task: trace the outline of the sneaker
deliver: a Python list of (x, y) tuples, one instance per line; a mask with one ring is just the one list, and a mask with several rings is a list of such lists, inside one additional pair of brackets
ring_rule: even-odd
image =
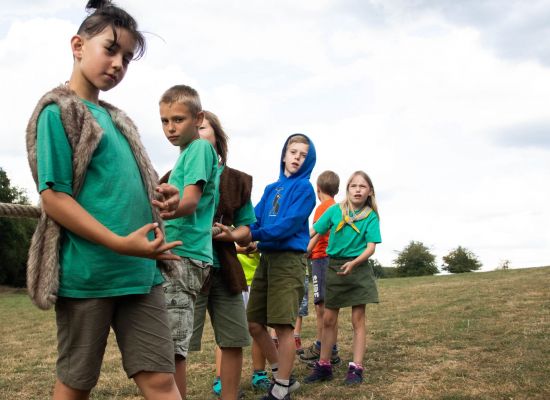
[(306, 363), (312, 361), (314, 362), (319, 360), (320, 354), (320, 347), (316, 344), (318, 343), (314, 342), (308, 347), (304, 349), (302, 354), (299, 355), (299, 360)]
[(332, 365), (321, 365), (317, 361), (315, 367), (310, 375), (304, 379), (304, 383), (312, 383), (331, 380), (333, 379)]
[(254, 371), (253, 375), (252, 376), (252, 386), (254, 390), (267, 392), (270, 388), (271, 384), (271, 380), (268, 378), (267, 373), (266, 371)]
[(219, 376), (217, 376), (214, 381), (212, 386), (212, 390), (215, 395), (217, 396), (221, 396), (221, 391), (222, 387), (221, 380)]
[(292, 374), (289, 379), (289, 393), (293, 393), (294, 392), (300, 388), (300, 384)]
[(295, 336), (294, 338), (295, 342), (296, 352), (297, 355), (300, 355), (304, 353), (304, 348), (303, 350), (301, 339), (299, 336)]
[[(275, 382), (273, 381), (270, 386), (268, 393), (262, 397), (261, 396), (261, 400), (279, 400), (272, 394), (272, 390), (275, 384)], [(290, 387), (291, 385), (289, 383), (289, 391), (284, 397), (284, 398), (280, 400), (290, 400)]]
[(354, 366), (350, 365), (344, 382), (347, 385), (354, 385), (361, 384), (363, 381), (363, 368), (358, 368)]

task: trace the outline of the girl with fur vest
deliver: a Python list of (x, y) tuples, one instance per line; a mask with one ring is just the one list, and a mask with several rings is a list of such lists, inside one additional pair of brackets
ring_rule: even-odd
[(55, 303), (58, 344), (57, 377), (53, 399), (87, 399), (91, 390), (97, 383), (110, 328), (115, 332), (125, 371), (136, 382), (146, 399), (181, 399), (174, 381), (173, 345), (167, 319), (161, 285), (163, 279), (155, 260), (166, 262), (178, 258), (167, 251), (181, 242), (165, 243), (161, 227), (161, 216), (177, 207), (179, 196), (178, 190), (166, 184), (156, 188), (157, 176), (141, 143), (135, 125), (122, 111), (98, 99), (100, 91), (110, 90), (122, 81), (132, 60), (139, 58), (145, 50), (145, 40), (133, 17), (108, 1), (91, 0), (86, 6), (91, 12), (71, 39), (73, 67), (69, 82), (45, 94), (38, 103), (27, 128), (27, 144), (30, 166), (40, 195), (43, 212), (31, 244), (28, 269), (29, 295), (39, 308), (49, 308)]

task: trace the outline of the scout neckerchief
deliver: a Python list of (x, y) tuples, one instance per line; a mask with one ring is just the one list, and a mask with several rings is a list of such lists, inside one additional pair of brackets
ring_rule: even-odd
[(372, 210), (369, 206), (366, 206), (358, 212), (353, 212), (353, 216), (350, 217), (350, 208), (348, 203), (344, 204), (339, 204), (342, 211), (342, 220), (338, 224), (336, 228), (336, 233), (340, 230), (347, 224), (352, 228), (358, 233), (360, 233), (360, 231), (357, 227), (354, 222), (362, 220), (368, 217)]

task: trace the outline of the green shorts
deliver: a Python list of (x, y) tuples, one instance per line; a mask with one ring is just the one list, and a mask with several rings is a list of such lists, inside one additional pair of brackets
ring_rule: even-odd
[(307, 261), (305, 253), (292, 251), (278, 252), (264, 251), (261, 255), (260, 262), (253, 279), (247, 309), (247, 317), (248, 321), (270, 326), (277, 325), (289, 325), (294, 326), (297, 318), (299, 305), (303, 298), (305, 274), (307, 266)]
[(163, 283), (166, 305), (174, 346), (174, 355), (186, 358), (189, 348), (189, 344), (193, 331), (194, 309), (196, 300), (211, 270), (211, 264), (197, 260), (183, 257), (178, 263), (178, 268), (177, 277), (173, 278), (165, 276), (166, 281)]
[(115, 332), (117, 343), (122, 355), (123, 368), (129, 378), (140, 372), (156, 372), (175, 373), (173, 348), (164, 301), (164, 296), (161, 285), (152, 287), (150, 294), (119, 296), (115, 297), (80, 299), (61, 297), (57, 300), (55, 307), (56, 315), (58, 346), (57, 376), (61, 382), (74, 389), (87, 391), (92, 389), (97, 383), (110, 329)]
[(213, 327), (216, 344), (222, 348), (242, 348), (250, 345), (251, 339), (249, 334), (243, 297), (240, 293), (234, 294), (229, 291), (222, 280), (222, 275), (219, 267), (211, 269), (211, 285), (208, 293), (200, 293), (195, 304), (193, 331), (189, 346), (189, 351), (199, 351), (201, 347), (202, 334), (204, 328), (207, 309)]
[(340, 267), (347, 262), (354, 258), (342, 259), (331, 258), (326, 274), (325, 307), (331, 309), (337, 309), (345, 307), (370, 303), (379, 303), (376, 281), (372, 266), (365, 262), (353, 268), (352, 272), (348, 275), (336, 275), (340, 271)]

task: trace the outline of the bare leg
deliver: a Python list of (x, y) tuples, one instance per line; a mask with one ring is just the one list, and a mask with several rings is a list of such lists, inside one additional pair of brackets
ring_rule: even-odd
[(265, 364), (266, 359), (262, 352), (261, 348), (259, 346), (256, 341), (257, 340), (253, 340), (252, 345), (251, 354), (252, 352), (252, 358), (253, 370), (258, 371), (260, 371), (265, 370), (266, 366)]
[(186, 399), (186, 361), (183, 357), (177, 356), (175, 362), (176, 368), (176, 372), (174, 376), (176, 384), (182, 399)]
[(323, 324), (324, 306), (324, 302), (315, 305), (316, 317), (317, 338), (320, 342), (322, 338)]
[(222, 357), (222, 353), (221, 349), (217, 346), (215, 346), (215, 357), (216, 371), (216, 375), (217, 377), (221, 376), (221, 367)]
[(169, 373), (151, 372), (140, 372), (133, 377), (134, 380), (147, 400), (181, 400), (181, 397), (175, 382), (173, 374)]
[(337, 340), (337, 328), (339, 309), (333, 309), (325, 308), (324, 312), (323, 323), (323, 329), (321, 343), (321, 349), (320, 360), (329, 361), (331, 357), (332, 349)]
[(57, 378), (54, 388), (53, 399), (56, 400), (87, 400), (89, 397), (90, 391), (85, 391), (74, 389), (68, 386), (63, 383)]
[(237, 400), (240, 381), (241, 377), (242, 363), (243, 359), (242, 352), (242, 348), (221, 348), (221, 366), (222, 398), (225, 400)]
[(253, 322), (249, 322), (248, 325), (250, 334), (261, 350), (261, 351), (270, 364), (278, 363), (279, 359), (279, 356), (276, 348), (270, 335), (267, 330), (265, 326), (261, 324)]
[(277, 379), (287, 380), (290, 378), (295, 356), (295, 346), (292, 325), (276, 325), (274, 326), (279, 342), (279, 362)]
[(362, 365), (366, 350), (366, 326), (365, 305), (357, 305), (352, 307), (352, 315), (353, 337), (353, 362), (358, 365)]

